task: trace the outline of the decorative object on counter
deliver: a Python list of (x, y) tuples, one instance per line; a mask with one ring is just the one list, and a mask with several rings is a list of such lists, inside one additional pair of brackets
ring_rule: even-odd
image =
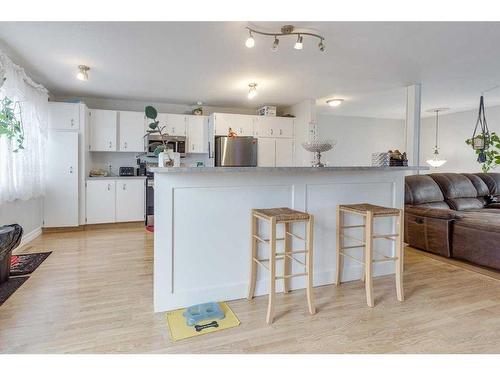
[(276, 115), (277, 110), (276, 106), (264, 106), (258, 109), (258, 115), (261, 116), (270, 116), (275, 117)]
[(200, 304), (191, 306), (187, 308), (183, 315), (186, 319), (186, 325), (193, 326), (202, 320), (217, 319), (224, 319), (225, 315), (221, 308), (219, 304), (215, 302), (210, 302), (208, 303)]
[(156, 147), (154, 153), (158, 158), (158, 167), (168, 167), (173, 166), (173, 160), (168, 152), (166, 140), (168, 133), (166, 132), (167, 126), (165, 125), (161, 126), (157, 119), (158, 113), (156, 109), (150, 106), (145, 107), (145, 114), (148, 119), (153, 120), (149, 125), (148, 134), (160, 134), (161, 143)]
[(311, 141), (302, 143), (302, 147), (307, 151), (315, 153), (315, 158), (314, 162), (313, 167), (323, 167), (326, 165), (321, 162), (321, 153), (331, 150), (336, 143), (336, 140), (329, 140), (321, 141), (313, 140)]
[[(24, 142), (24, 130), (22, 120), (21, 108), (19, 103), (12, 100), (8, 97), (4, 97), (0, 102), (0, 137), (3, 136), (7, 137), (16, 146), (13, 146), (12, 152), (16, 153), (25, 148), (23, 146)], [(6, 79), (0, 77), (0, 87)]]
[(436, 129), (435, 136), (435, 143), (433, 155), (432, 159), (430, 159), (426, 160), (427, 164), (435, 168), (437, 168), (445, 164), (446, 160), (440, 158), (438, 144), (438, 138), (439, 124), (438, 120), (439, 116), (439, 112), (441, 112), (450, 109), (448, 108), (436, 108), (428, 111), (436, 114), (435, 129)]
[(161, 167), (173, 167), (174, 165), (174, 154), (173, 150), (170, 149), (166, 149), (166, 150), (159, 153), (158, 156), (158, 166)]
[(237, 133), (231, 128), (229, 128), (228, 131), (228, 136), (229, 138), (233, 138), (237, 137)]
[(285, 25), (281, 27), (280, 32), (275, 32), (275, 33), (259, 31), (249, 27), (245, 27), (249, 31), (249, 35), (244, 45), (248, 48), (253, 48), (255, 45), (255, 40), (253, 36), (253, 33), (265, 36), (269, 36), (273, 38), (273, 43), (270, 49), (274, 52), (278, 51), (279, 42), (279, 38), (277, 37), (297, 36), (297, 40), (294, 45), (294, 49), (299, 50), (303, 50), (303, 36), (307, 36), (314, 37), (319, 39), (318, 47), (321, 52), (324, 52), (326, 48), (324, 44), (324, 37), (316, 33), (303, 29), (300, 31), (294, 29), (296, 28), (292, 25)]
[(220, 311), (216, 317), (211, 318), (207, 318), (204, 320), (198, 320), (192, 325), (187, 324), (185, 315), (188, 309), (191, 309), (197, 306), (193, 306), (187, 309), (185, 308), (167, 312), (166, 315), (170, 337), (173, 341), (176, 341), (184, 339), (209, 333), (214, 333), (222, 330), (239, 326), (240, 322), (238, 318), (225, 302), (218, 303), (215, 303)]
[(89, 177), (106, 177), (110, 174), (108, 172), (104, 170), (99, 168), (100, 169), (91, 169), (89, 172)]
[(196, 107), (192, 110), (192, 114), (194, 115), (198, 115), (199, 116), (203, 115), (203, 113), (202, 102), (198, 101), (196, 104)]
[(388, 152), (384, 152), (380, 153), (372, 153), (372, 166), (381, 167), (386, 167), (390, 166), (390, 157)]
[(388, 151), (390, 158), (390, 164), (388, 164), (392, 167), (399, 167), (403, 166), (404, 167), (408, 166), (408, 161), (406, 152), (401, 153), (398, 149), (394, 150), (394, 151), (390, 150)]

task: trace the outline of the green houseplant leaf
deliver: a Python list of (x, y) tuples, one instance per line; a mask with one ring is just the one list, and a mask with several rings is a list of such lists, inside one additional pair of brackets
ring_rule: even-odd
[(150, 106), (146, 106), (145, 109), (145, 114), (147, 118), (154, 120), (156, 120), (156, 119), (158, 115), (157, 111), (154, 107)]

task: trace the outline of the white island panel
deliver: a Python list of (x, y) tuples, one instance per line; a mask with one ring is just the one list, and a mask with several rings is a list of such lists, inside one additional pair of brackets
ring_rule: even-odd
[[(285, 206), (307, 211), (315, 216), (314, 271), (314, 286), (333, 283), (335, 252), (336, 205), (366, 202), (386, 206), (402, 208), (404, 201), (404, 179), (407, 169), (370, 168), (362, 169), (329, 169), (312, 171), (304, 168), (256, 169), (242, 171), (213, 168), (200, 170), (186, 168), (181, 171), (155, 170), (155, 208), (154, 291), (155, 311), (164, 311), (210, 301), (221, 301), (245, 298), (247, 293), (250, 259), (250, 214), (252, 208), (281, 207)], [(361, 274), (361, 266), (346, 260), (343, 281), (358, 279)], [(267, 271), (259, 269), (257, 281), (256, 295), (267, 294), (268, 286)], [(374, 269), (375, 275), (393, 273), (393, 265), (389, 263), (376, 263)], [(376, 230), (391, 234), (393, 224), (390, 219), (384, 219), (376, 224)], [(377, 241), (375, 248), (388, 255), (394, 251), (391, 243)], [(304, 288), (305, 278), (293, 278), (291, 284), (292, 289)], [(259, 249), (261, 257), (268, 258), (267, 246), (261, 245)], [(293, 230), (299, 234), (303, 233), (303, 225), (295, 224)], [(295, 248), (304, 248), (300, 241), (294, 242)], [(277, 291), (282, 290), (282, 283), (277, 282)], [(267, 228), (263, 228), (263, 237), (267, 236)]]

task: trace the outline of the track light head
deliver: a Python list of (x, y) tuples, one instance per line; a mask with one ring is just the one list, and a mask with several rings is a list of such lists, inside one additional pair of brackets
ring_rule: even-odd
[(303, 37), (299, 34), (296, 42), (294, 46), (294, 49), (298, 50), (302, 50), (303, 48)]
[(274, 52), (276, 52), (278, 50), (279, 40), (275, 35), (275, 39), (272, 46), (271, 50)]
[(88, 72), (90, 69), (88, 66), (84, 65), (79, 65), (78, 68), (79, 70), (76, 76), (77, 79), (83, 81), (87, 81), (88, 79)]
[(247, 48), (253, 48), (255, 44), (255, 40), (254, 39), (251, 31), (249, 31), (249, 36), (246, 41), (245, 44)]

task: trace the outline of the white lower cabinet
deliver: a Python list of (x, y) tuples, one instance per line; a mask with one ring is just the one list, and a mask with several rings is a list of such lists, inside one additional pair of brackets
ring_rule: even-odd
[(258, 167), (290, 167), (294, 165), (294, 139), (277, 138), (258, 138)]
[(145, 212), (145, 181), (141, 179), (133, 179), (129, 180), (121, 179), (116, 181), (116, 222), (121, 222), (140, 221), (144, 220)]
[(86, 224), (109, 223), (115, 222), (115, 180), (87, 180), (86, 197)]
[(87, 180), (86, 212), (87, 224), (109, 223), (120, 222), (140, 221), (144, 220), (145, 210), (145, 184), (144, 179), (117, 179)]

